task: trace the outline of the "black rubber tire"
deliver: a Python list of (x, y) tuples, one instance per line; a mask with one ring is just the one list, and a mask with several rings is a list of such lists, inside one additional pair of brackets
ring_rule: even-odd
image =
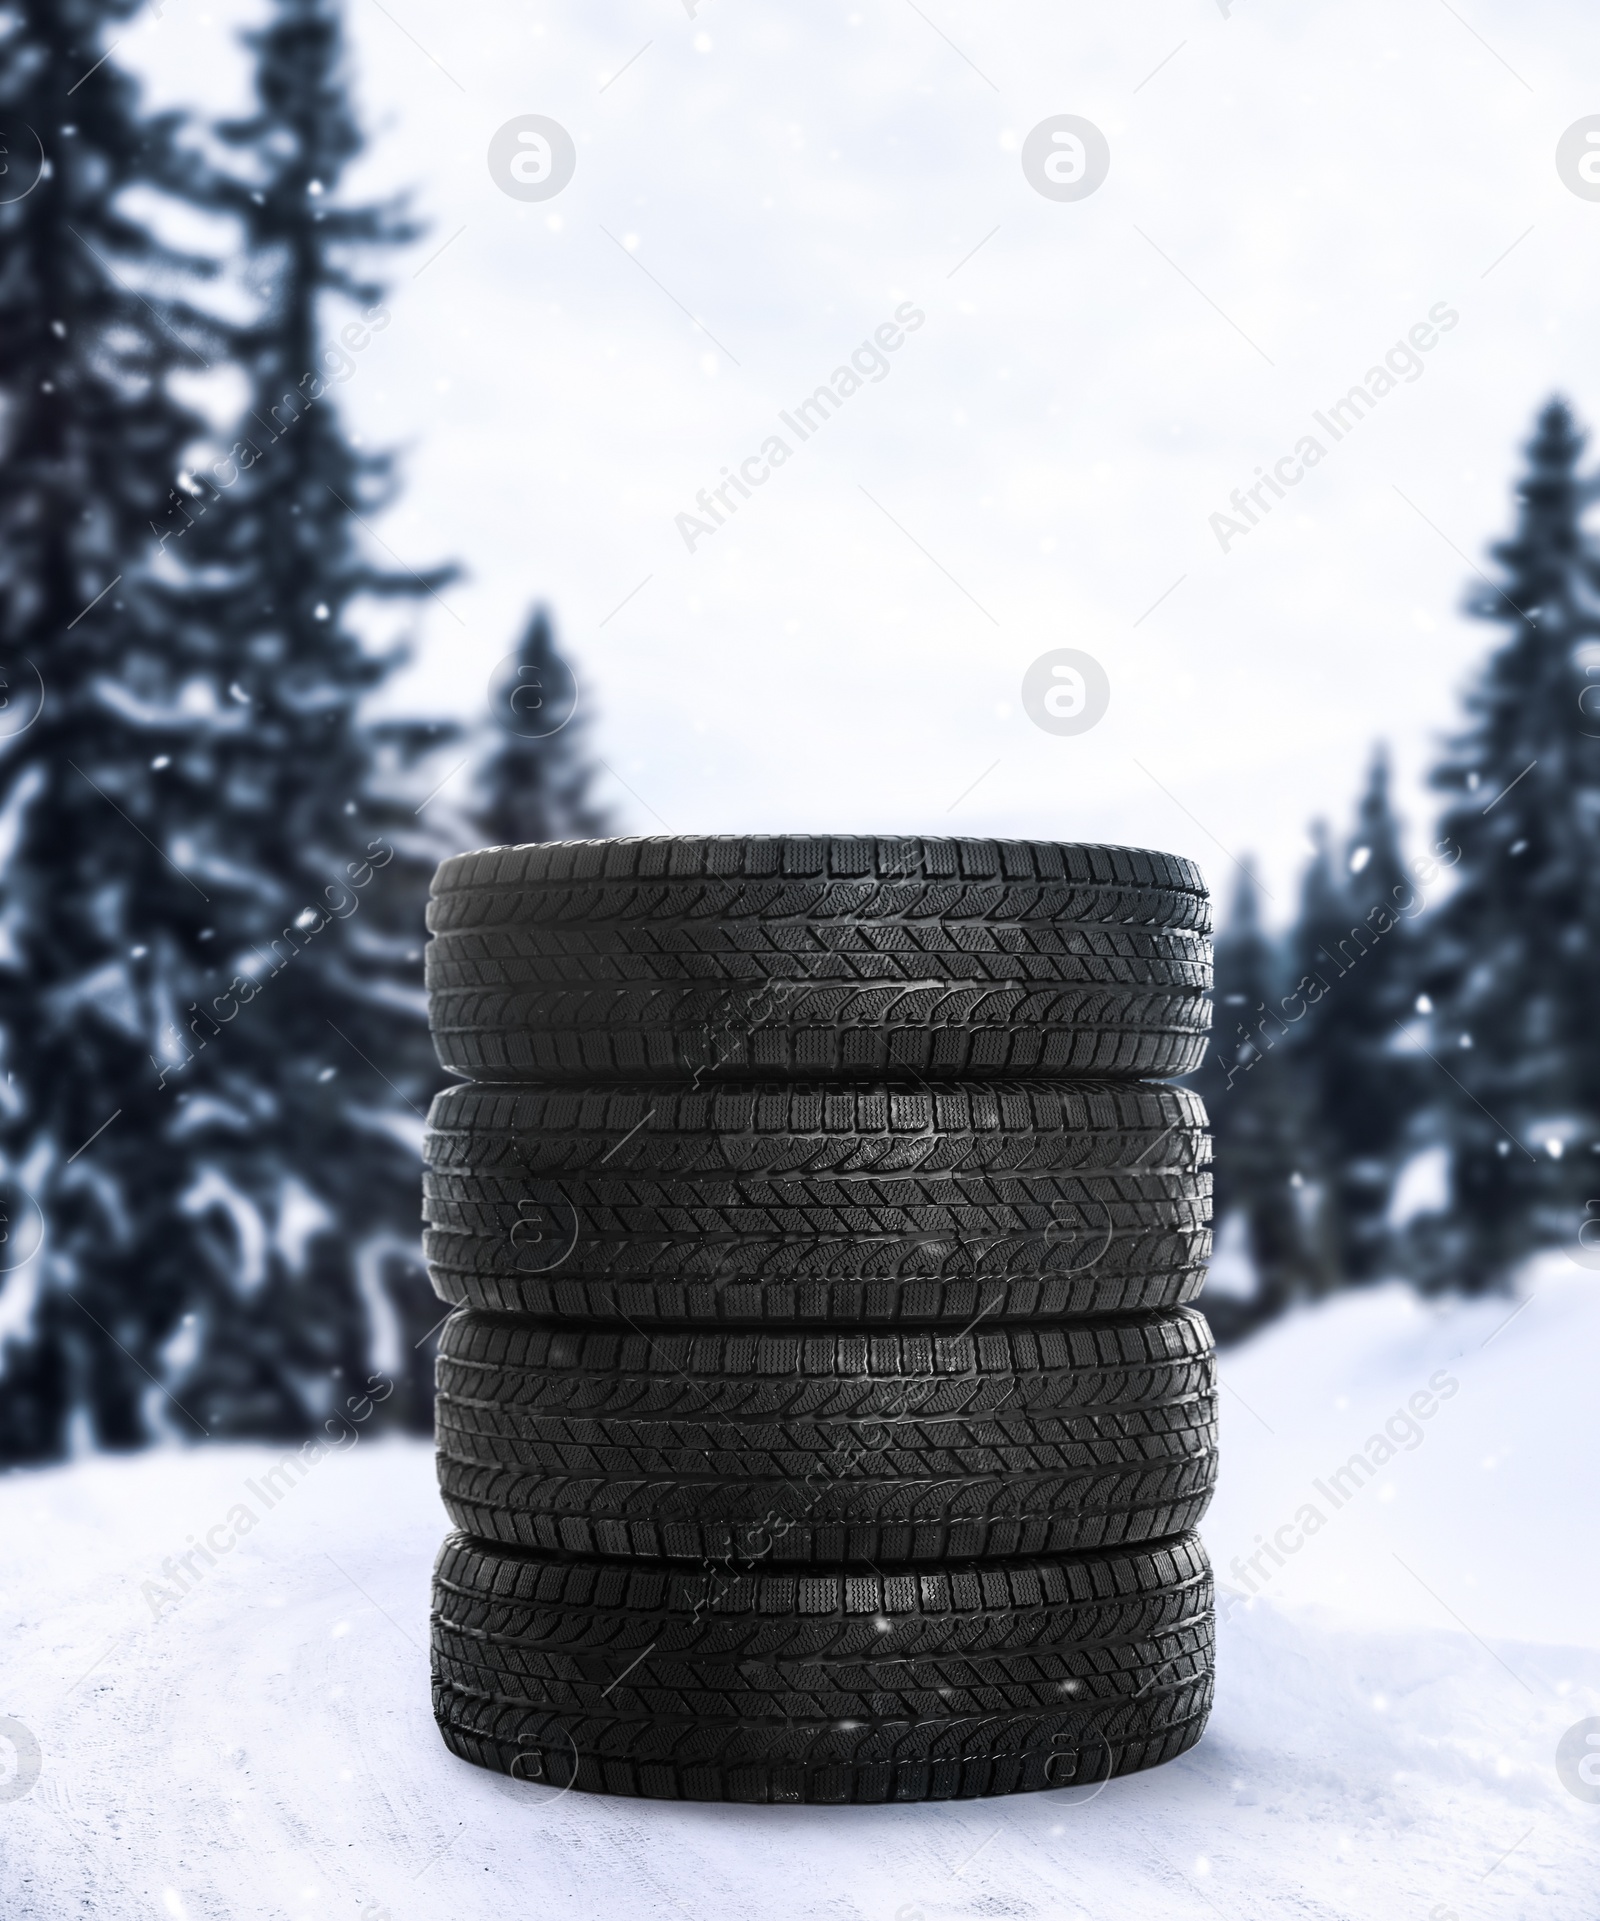
[(611, 985), (647, 983), (779, 983), (848, 984), (913, 982), (1024, 983), (1138, 986), (1209, 991), (1212, 983), (1210, 936), (1188, 930), (1043, 922), (880, 922), (869, 920), (747, 924), (725, 920), (650, 920), (527, 922), (435, 933), (426, 951), (426, 981), (430, 990), (558, 988), (568, 991)]
[(520, 1235), (513, 1243), (531, 1268), (544, 1265), (558, 1236), (583, 1266), (609, 1268), (624, 1248), (674, 1248), (682, 1242), (736, 1252), (792, 1240), (849, 1242), (855, 1247), (914, 1239), (1024, 1239), (1030, 1235), (1091, 1245), (1100, 1238), (1203, 1228), (1210, 1220), (1210, 1173), (1144, 1169), (1117, 1174), (934, 1174), (776, 1179), (762, 1174), (662, 1179), (567, 1175), (548, 1180), (428, 1170), (424, 1179), (424, 1219), (446, 1231), (492, 1238), (512, 1237), (536, 1213), (537, 1244)]
[(436, 1431), (440, 1488), (451, 1520), (470, 1535), (519, 1546), (623, 1558), (906, 1564), (1092, 1550), (1169, 1537), (1199, 1524), (1216, 1479), (1216, 1385), (1211, 1335), (1200, 1313), (1187, 1309), (1171, 1317), (1070, 1328), (976, 1330), (969, 1335), (737, 1332), (658, 1334), (577, 1329), (464, 1313), (450, 1317), (439, 1345)]
[(435, 1714), (447, 1747), (466, 1760), (538, 1783), (544, 1796), (567, 1789), (678, 1800), (834, 1804), (954, 1799), (1089, 1784), (1166, 1762), (1199, 1740), (1212, 1700), (1214, 1631), (1210, 1569), (1197, 1536), (1099, 1557), (1042, 1557), (930, 1570), (861, 1569), (735, 1576), (494, 1549), (456, 1535), (447, 1538), (435, 1567), (431, 1632)]
[(1002, 984), (975, 986), (934, 981), (857, 987), (800, 983), (782, 996), (765, 987), (648, 986), (584, 989), (434, 991), (429, 998), (430, 1024), (439, 1060), (447, 1070), (480, 1082), (635, 1080), (673, 1077), (692, 1082), (775, 1079), (926, 1080), (1083, 1076), (1135, 1079), (1183, 1076), (1198, 1069), (1204, 1056), (1211, 1009), (1203, 994), (1129, 987)]
[(552, 1316), (637, 1321), (952, 1322), (1173, 1307), (1197, 1292), (1209, 1243), (1209, 1145), (1201, 1102), (1188, 1090), (1152, 1086), (1043, 1083), (958, 1085), (930, 1091), (783, 1086), (731, 1089), (448, 1090), (434, 1101), (427, 1145), (427, 1247), (437, 1292), (453, 1304)]
[(649, 922), (739, 925), (759, 944), (782, 944), (786, 930), (869, 922), (913, 928), (938, 923), (996, 927), (1009, 923), (1163, 928), (1210, 933), (1210, 899), (1195, 863), (1151, 850), (1052, 842), (825, 836), (676, 837), (665, 836), (519, 846), (464, 853), (441, 862), (432, 885), (427, 927), (435, 934), (536, 924)]
[[(424, 1217), (433, 1226), (459, 1233), (505, 1237), (526, 1226), (526, 1209), (545, 1207), (583, 1266), (604, 1265), (586, 1257), (622, 1237), (738, 1248), (800, 1239), (983, 1238), (1135, 1231), (1149, 1225), (1189, 1230), (1208, 1222), (1210, 1145), (1199, 1100), (1185, 1089), (1048, 1083), (959, 1086), (935, 1091), (774, 1086), (757, 1089), (534, 1090), (514, 1095), (473, 1087), (448, 1090), (434, 1099), (424, 1151)], [(543, 1254), (522, 1263), (541, 1269)]]
[(1209, 1020), (1209, 911), (1196, 869), (1166, 856), (1131, 850), (1038, 843), (765, 839), (585, 842), (486, 851), (442, 863), (430, 907), (430, 1018), (441, 1063), (475, 1081), (676, 1077), (688, 1080), (811, 1077), (908, 1080), (1005, 1075), (1179, 1076), (1199, 1067)]
[(933, 1089), (787, 1084), (690, 1090), (671, 1083), (616, 1089), (450, 1087), (432, 1101), (425, 1159), (431, 1169), (550, 1176), (577, 1172), (660, 1179), (723, 1174), (786, 1177), (992, 1173), (1122, 1172), (1130, 1168), (1196, 1170), (1211, 1164), (1204, 1106), (1192, 1089), (1075, 1081), (943, 1085)]
[(685, 1260), (683, 1274), (579, 1274), (566, 1265), (548, 1274), (518, 1274), (513, 1251), (505, 1242), (429, 1229), (422, 1237), (435, 1294), (447, 1304), (557, 1320), (663, 1327), (725, 1325), (736, 1327), (952, 1327), (1071, 1320), (1084, 1316), (1157, 1312), (1194, 1302), (1205, 1282), (1211, 1232), (1157, 1234), (1107, 1248), (1101, 1259), (1075, 1272), (1040, 1272), (1036, 1246), (990, 1251), (981, 1275), (942, 1271), (939, 1251), (915, 1248), (897, 1273), (887, 1264), (875, 1275), (859, 1261), (839, 1272), (812, 1272), (803, 1250), (741, 1272)]

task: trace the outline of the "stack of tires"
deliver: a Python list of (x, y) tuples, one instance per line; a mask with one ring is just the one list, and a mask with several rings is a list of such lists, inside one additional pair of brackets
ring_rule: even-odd
[(551, 1787), (692, 1800), (843, 1803), (966, 1797), (1095, 1782), (1169, 1759), (1197, 1741), (1211, 1701), (1211, 1577), (1195, 1531), (1215, 1479), (1215, 1385), (1211, 1338), (1193, 1300), (1209, 1250), (1209, 1145), (1199, 1099), (1161, 1081), (1199, 1065), (1208, 1019), (1210, 906), (1194, 865), (1156, 852), (1051, 843), (918, 839), (672, 837), (490, 849), (443, 862), (430, 903), (429, 1006), (441, 1062), (466, 1080), (434, 1101), (425, 1158), (426, 1247), (435, 1289), (449, 1304), (437, 1368), (437, 1466), (452, 1533), (436, 1565), (432, 1627), (435, 1715), (458, 1756)]

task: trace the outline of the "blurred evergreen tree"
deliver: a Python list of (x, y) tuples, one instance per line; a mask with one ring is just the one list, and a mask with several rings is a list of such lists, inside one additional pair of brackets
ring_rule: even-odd
[(1235, 1216), (1242, 1221), (1244, 1246), (1255, 1281), (1250, 1295), (1207, 1293), (1201, 1301), (1220, 1340), (1233, 1339), (1282, 1312), (1293, 1299), (1323, 1291), (1330, 1277), (1316, 1247), (1316, 1194), (1308, 1187), (1303, 1108), (1285, 1040), (1291, 1025), (1283, 1018), (1283, 965), (1276, 945), (1262, 924), (1259, 886), (1252, 867), (1246, 862), (1215, 948), (1215, 1020), (1211, 1049), (1193, 1084), (1205, 1100), (1213, 1137), (1216, 1226), (1224, 1233)]
[(1577, 1246), (1600, 1152), (1600, 700), (1600, 563), (1581, 521), (1595, 488), (1578, 472), (1584, 443), (1565, 402), (1553, 398), (1538, 417), (1519, 486), (1515, 532), (1491, 549), (1502, 581), (1472, 588), (1467, 611), (1507, 631), (1468, 698), (1469, 724), (1438, 766), (1433, 781), (1452, 798), (1442, 824), (1444, 839), (1459, 852), (1455, 887), (1428, 925), (1422, 982), (1434, 1006), (1425, 1040), (1437, 1063), (1434, 1089), (1450, 1158), (1450, 1212), (1430, 1219), (1416, 1258), (1425, 1283), (1479, 1290), (1508, 1283), (1516, 1264), (1541, 1246)]
[(339, 7), (331, 0), (276, 0), (266, 26), (245, 36), (255, 58), (256, 111), (215, 129), (222, 151), (197, 197), (237, 222), (261, 304), (233, 345), (250, 393), (233, 448), (209, 465), (199, 509), (171, 528), (188, 572), (170, 602), (176, 630), (206, 659), (205, 688), (220, 718), (173, 770), (210, 809), (203, 836), (216, 961), (198, 1030), (170, 1071), (187, 1097), (176, 1147), (189, 1167), (186, 1207), (195, 1215), (207, 1279), (182, 1392), (215, 1433), (298, 1433), (341, 1404), (375, 1366), (400, 1381), (391, 1410), (420, 1432), (431, 1425), (430, 1359), (421, 1343), (440, 1316), (420, 1259), (419, 1138), (429, 1095), (442, 1079), (428, 1040), (420, 963), (428, 879), (443, 847), (422, 828), (406, 770), (450, 731), (438, 725), (371, 724), (363, 705), (406, 656), (403, 644), (372, 645), (367, 616), (380, 605), (434, 596), (449, 576), (373, 565), (367, 519), (393, 496), (391, 461), (353, 446), (334, 399), (391, 318), (365, 262), (417, 236), (399, 203), (344, 205), (338, 185), (363, 143), (347, 99)]
[[(8, 833), (0, 972), (6, 1256), (0, 1456), (23, 1460), (61, 1453), (76, 1408), (100, 1445), (135, 1446), (163, 1426), (180, 1434), (303, 1435), (381, 1367), (401, 1384), (384, 1411), (425, 1429), (431, 1412), (422, 1339), (438, 1315), (419, 1261), (418, 1143), (434, 1066), (421, 989), (422, 908), (434, 856), (405, 776), (440, 728), (367, 723), (362, 706), (404, 655), (364, 644), (358, 623), (376, 601), (435, 593), (443, 577), (389, 573), (362, 559), (357, 528), (387, 497), (388, 467), (348, 443), (330, 399), (388, 313), (352, 261), (411, 237), (396, 208), (339, 206), (337, 183), (361, 142), (343, 93), (338, 13), (326, 0), (282, 0), (254, 36), (259, 109), (198, 148), (173, 117), (139, 123), (132, 93), (99, 44), (104, 25), (133, 8), (70, 0), (14, 12), (0, 42), (0, 105), (47, 134), (48, 165), (35, 189), (0, 207), (0, 376), (8, 438), (0, 475), (0, 569), (9, 700), (42, 678), (43, 710), (2, 709), (0, 814)], [(206, 318), (191, 297), (208, 264), (163, 250), (115, 207), (134, 184), (234, 217), (258, 314), (244, 325)], [(170, 376), (227, 359), (245, 372), (246, 415), (220, 448), (171, 395)], [(44, 1248), (25, 1260), (37, 1202)]]
[(1407, 874), (1390, 798), (1387, 755), (1376, 750), (1354, 830), (1336, 867), (1323, 824), (1313, 829), (1315, 853), (1303, 882), (1299, 918), (1288, 939), (1292, 988), (1282, 1004), (1291, 1025), (1286, 1049), (1305, 1117), (1305, 1136), (1321, 1202), (1324, 1255), (1339, 1283), (1370, 1280), (1392, 1269), (1394, 1255), (1386, 1219), (1394, 1184), (1427, 1091), (1419, 1080), (1417, 1054), (1407, 1050), (1401, 1030), (1416, 992), (1416, 922), (1426, 898)]
[(540, 606), (532, 614), (517, 651), (494, 691), (495, 743), (477, 780), (471, 825), (486, 846), (598, 837), (610, 831), (606, 815), (588, 797), (594, 770), (583, 749), (584, 721), (578, 711), (581, 697), (571, 669), (557, 649), (548, 613)]
[(157, 243), (125, 210), (129, 189), (160, 187), (173, 121), (140, 119), (133, 85), (103, 56), (103, 35), (135, 11), (134, 0), (18, 0), (0, 15), (0, 98), (5, 150), (0, 182), (0, 603), (5, 704), (0, 719), (0, 1042), (4, 1049), (0, 1105), (0, 1321), (0, 1459), (51, 1458), (68, 1445), (70, 1409), (87, 1410), (87, 1438), (115, 1448), (144, 1440), (154, 1401), (182, 1434), (198, 1434), (202, 1420), (161, 1400), (162, 1344), (178, 1330), (190, 1286), (178, 1215), (183, 1171), (153, 1147), (179, 1120), (149, 1061), (158, 1033), (179, 1023), (207, 961), (211, 882), (197, 840), (209, 802), (169, 804), (170, 755), (197, 717), (185, 706), (184, 665), (167, 646), (161, 605), (143, 575), (196, 419), (172, 399), (169, 376), (207, 367), (221, 338), (182, 297), (199, 264)]

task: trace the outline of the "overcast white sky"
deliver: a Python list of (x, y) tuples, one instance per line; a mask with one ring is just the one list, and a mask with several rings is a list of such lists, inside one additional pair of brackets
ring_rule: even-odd
[[(548, 600), (582, 680), (606, 794), (626, 831), (889, 830), (1111, 839), (1189, 853), (1225, 888), (1231, 851), (1256, 850), (1280, 909), (1288, 907), (1312, 814), (1346, 815), (1374, 739), (1392, 742), (1415, 835), (1432, 810), (1418, 779), (1493, 631), (1457, 614), (1468, 565), (1508, 524), (1513, 465), (1537, 404), (1554, 388), (1600, 422), (1600, 204), (1567, 191), (1554, 166), (1559, 134), (1600, 104), (1600, 9), (1554, 0), (1145, 1), (1138, 7), (898, 0), (782, 7), (771, 0), (629, 0), (579, 7), (506, 0), (348, 0), (360, 106), (375, 143), (355, 185), (412, 188), (432, 230), (394, 275), (393, 324), (362, 353), (344, 400), (368, 440), (404, 449), (407, 488), (378, 531), (412, 565), (456, 557), (468, 571), (427, 614), (407, 704), (477, 711), (531, 599)], [(927, 322), (721, 531), (689, 553), (673, 523), (907, 299)], [(1441, 300), (1460, 322), (1262, 523), (1223, 554), (1207, 522)], [(238, 74), (231, 7), (169, 0), (122, 48), (173, 97), (221, 99)], [(1040, 732), (1018, 704), (1027, 664), (1062, 645), (1095, 654), (1112, 683), (1106, 719), (1073, 739)], [(577, 174), (556, 200), (528, 205), (498, 190), (486, 160), (495, 129), (526, 112), (553, 116), (577, 143)], [(1110, 177), (1084, 201), (1047, 201), (1026, 182), (1018, 150), (1031, 127), (1059, 112), (1089, 117), (1110, 142)]]

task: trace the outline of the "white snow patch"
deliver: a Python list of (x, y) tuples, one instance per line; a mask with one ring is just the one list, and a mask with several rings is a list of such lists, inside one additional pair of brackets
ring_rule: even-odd
[[(1600, 1814), (1560, 1786), (1552, 1757), (1563, 1732), (1600, 1709), (1600, 1570), (1588, 1510), (1600, 1289), (1547, 1263), (1527, 1300), (1423, 1304), (1396, 1286), (1342, 1296), (1224, 1357), (1224, 1481), (1205, 1533), (1220, 1573), (1283, 1520), (1441, 1369), (1459, 1383), (1418, 1429), (1251, 1600), (1222, 1610), (1216, 1713), (1200, 1747), (1169, 1767), (1102, 1787), (965, 1803), (838, 1810), (686, 1806), (544, 1792), (473, 1768), (446, 1754), (429, 1716), (426, 1657), (428, 1572), (446, 1527), (425, 1445), (365, 1440), (258, 1494), (282, 1451), (218, 1445), (0, 1478), (0, 1599), (8, 1648), (6, 1711), (38, 1736), (44, 1767), (31, 1793), (0, 1808), (0, 1878), (8, 1917), (181, 1914), (261, 1921), (306, 1914), (497, 1921), (522, 1912), (653, 1921), (712, 1915), (755, 1921), (933, 1921), (975, 1914), (1157, 1921), (1273, 1921), (1281, 1915), (1592, 1921), (1600, 1870)], [(153, 1618), (143, 1584), (171, 1587), (185, 1553), (198, 1573), (181, 1603)]]
[(1391, 1228), (1399, 1229), (1419, 1216), (1444, 1210), (1448, 1206), (1450, 1157), (1448, 1149), (1441, 1144), (1417, 1152), (1405, 1163), (1395, 1183), (1388, 1211), (1388, 1223)]
[(250, 1197), (237, 1187), (217, 1166), (205, 1165), (180, 1199), (181, 1211), (197, 1218), (216, 1208), (228, 1218), (235, 1232), (239, 1257), (235, 1290), (246, 1298), (260, 1286), (266, 1275), (267, 1230), (259, 1209)]
[[(1558, 1254), (1532, 1267), (1522, 1299), (1424, 1300), (1400, 1284), (1346, 1292), (1274, 1325), (1253, 1341), (1220, 1357), (1223, 1473), (1203, 1530), (1220, 1579), (1244, 1587), (1229, 1569), (1311, 1502), (1324, 1511), (1327, 1524), (1257, 1587), (1275, 1601), (1317, 1603), (1383, 1627), (1449, 1628), (1454, 1620), (1480, 1635), (1600, 1645), (1600, 1531), (1592, 1525), (1595, 1434), (1594, 1355), (1600, 1348), (1600, 1284)], [(1345, 1494), (1334, 1477), (1381, 1436), (1393, 1455), (1336, 1507), (1314, 1484)], [(1423, 1418), (1410, 1405), (1442, 1369), (1460, 1385)]]
[(1220, 1297), (1247, 1301), (1253, 1299), (1257, 1291), (1258, 1277), (1249, 1249), (1248, 1221), (1243, 1209), (1233, 1209), (1224, 1217), (1216, 1234), (1204, 1291), (1208, 1297)]
[(367, 1311), (370, 1334), (369, 1354), (374, 1366), (388, 1376), (399, 1372), (402, 1359), (402, 1329), (399, 1315), (385, 1288), (383, 1278), (386, 1265), (394, 1259), (414, 1262), (417, 1258), (416, 1246), (389, 1234), (365, 1240), (358, 1251), (356, 1265), (357, 1287)]
[(287, 1263), (297, 1272), (304, 1266), (307, 1246), (312, 1236), (333, 1222), (334, 1217), (327, 1205), (296, 1177), (290, 1176), (281, 1182), (274, 1245)]

